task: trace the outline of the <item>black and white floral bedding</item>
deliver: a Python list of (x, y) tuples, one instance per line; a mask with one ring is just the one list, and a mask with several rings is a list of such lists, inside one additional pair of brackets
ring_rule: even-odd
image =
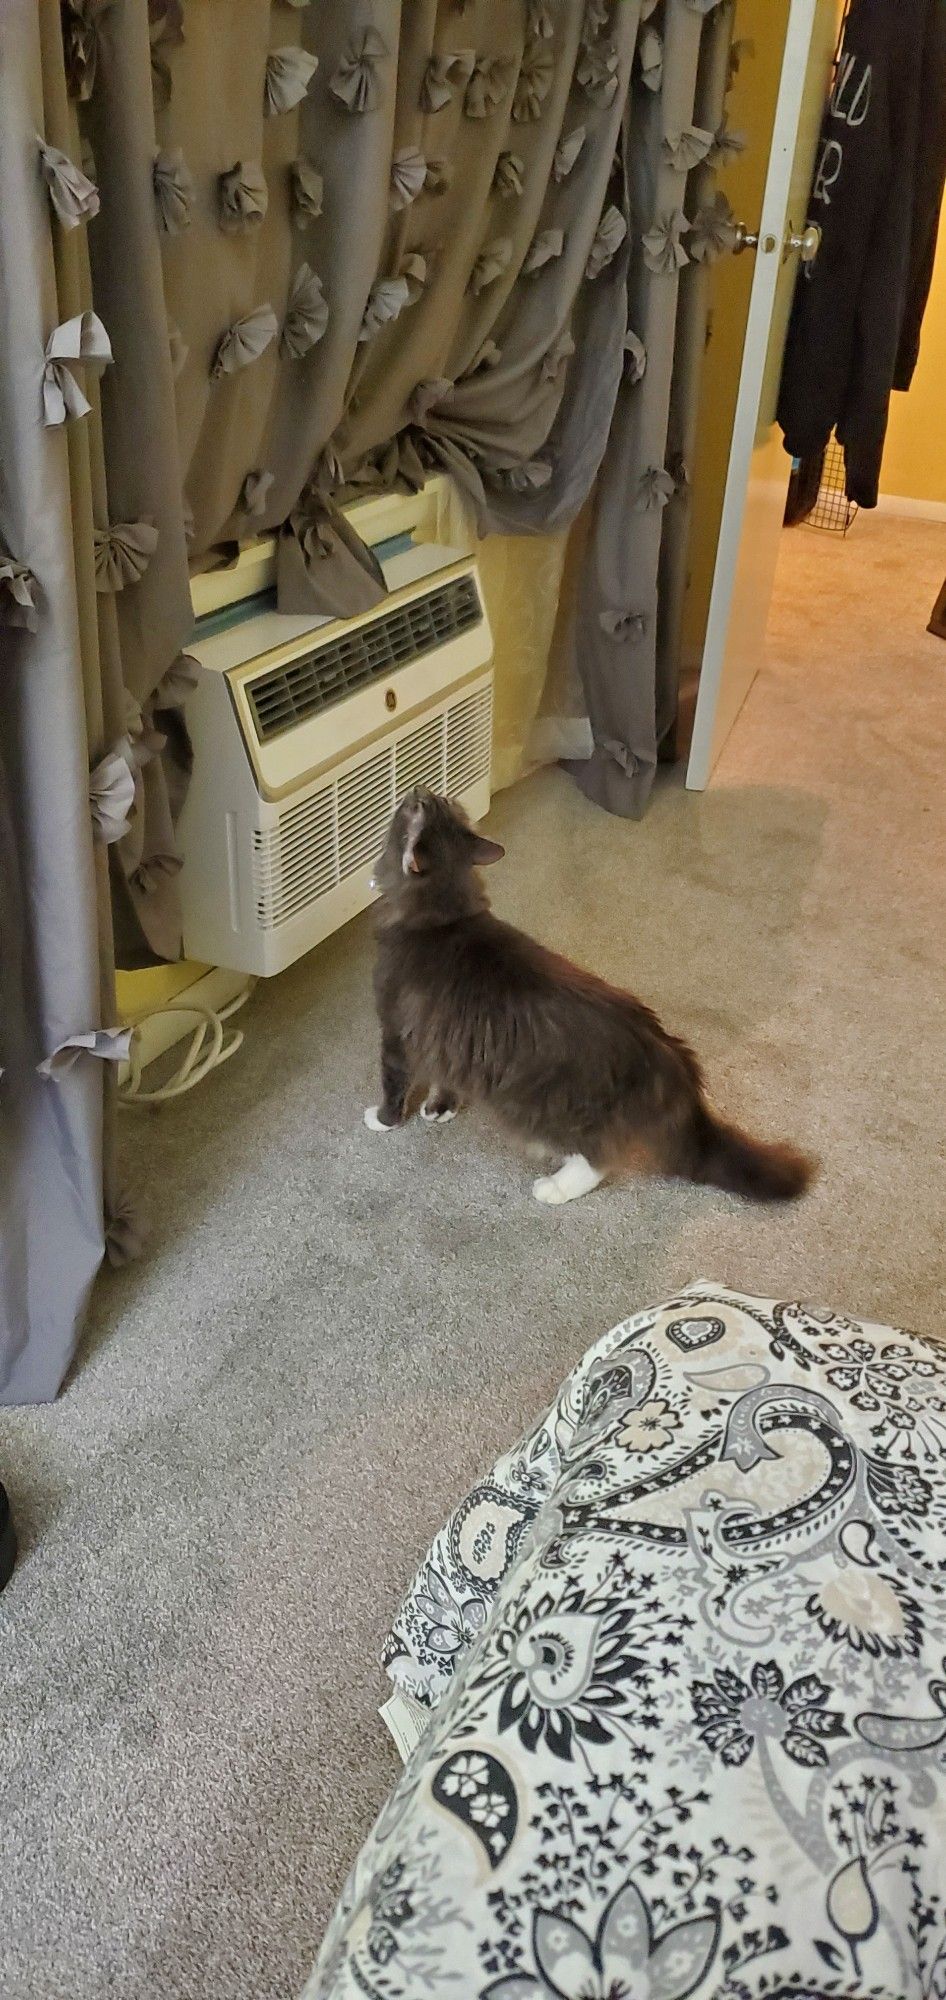
[(306, 2000), (744, 2000), (946, 2000), (946, 1348), (807, 1306), (746, 1298), (703, 1284), (615, 1329), (583, 1358), (543, 1423), (468, 1496), (434, 1544), (389, 1638), (386, 1659), (401, 1700), (434, 1712), (344, 1891)]

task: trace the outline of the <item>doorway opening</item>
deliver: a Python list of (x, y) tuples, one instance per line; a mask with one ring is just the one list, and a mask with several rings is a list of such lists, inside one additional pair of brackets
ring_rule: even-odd
[(726, 180), (741, 254), (719, 261), (710, 272), (709, 324), (692, 484), (693, 521), (683, 619), (679, 713), (670, 756), (687, 761), (687, 786), (698, 791), (708, 783), (764, 657), (772, 592), (788, 588), (804, 628), (810, 591), (829, 587), (852, 602), (848, 636), (882, 628), (885, 612), (883, 575), (911, 559), (917, 575), (916, 596), (901, 607), (907, 630), (922, 649), (926, 629), (938, 629), (934, 608), (941, 585), (934, 524), (946, 524), (946, 423), (941, 394), (941, 363), (946, 350), (946, 241), (941, 240), (933, 265), (919, 355), (908, 393), (892, 392), (875, 517), (847, 496), (843, 453), (833, 435), (825, 451), (791, 463), (776, 416), (793, 295), (818, 268), (819, 227), (830, 211), (816, 196), (827, 144), (822, 125), (826, 101), (834, 108), (846, 45), (841, 39), (849, 10), (842, 0), (782, 0), (778, 33), (765, 0), (736, 0), (730, 109), (733, 149)]

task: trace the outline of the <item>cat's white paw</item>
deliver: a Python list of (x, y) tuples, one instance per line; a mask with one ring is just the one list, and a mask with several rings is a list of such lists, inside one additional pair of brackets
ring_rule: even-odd
[(363, 1116), (365, 1126), (372, 1132), (387, 1133), (397, 1129), (397, 1127), (386, 1124), (380, 1119), (378, 1106), (372, 1106), (365, 1109)]
[(569, 1196), (555, 1175), (538, 1178), (533, 1184), (532, 1192), (536, 1200), (545, 1205), (563, 1205), (569, 1200)]
[(575, 1200), (589, 1193), (601, 1183), (604, 1175), (581, 1154), (567, 1156), (555, 1174), (538, 1179), (533, 1186), (533, 1194), (538, 1201), (547, 1205), (561, 1205)]
[(420, 1116), (423, 1122), (430, 1124), (444, 1124), (452, 1121), (457, 1115), (457, 1106), (438, 1111), (432, 1108), (429, 1101), (425, 1101), (420, 1110)]

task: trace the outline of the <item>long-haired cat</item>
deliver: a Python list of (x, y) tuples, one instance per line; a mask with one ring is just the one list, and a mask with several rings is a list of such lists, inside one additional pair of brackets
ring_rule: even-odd
[(543, 1203), (562, 1204), (591, 1191), (609, 1174), (640, 1170), (708, 1183), (754, 1200), (789, 1200), (804, 1193), (815, 1164), (790, 1146), (756, 1140), (719, 1118), (708, 1104), (698, 1058), (637, 999), (565, 960), (492, 915), (478, 870), (503, 858), (503, 848), (475, 831), (455, 803), (417, 790), (398, 807), (376, 874), (378, 951), (375, 986), (382, 1033), (382, 1101), (364, 1115), (371, 1130), (390, 1131), (406, 1121), (413, 1102), (422, 1095), (421, 1116), (429, 1122), (447, 1121), (465, 1103), (485, 1105), (517, 1135), (563, 1158), (558, 1170), (534, 1182), (534, 1195)]

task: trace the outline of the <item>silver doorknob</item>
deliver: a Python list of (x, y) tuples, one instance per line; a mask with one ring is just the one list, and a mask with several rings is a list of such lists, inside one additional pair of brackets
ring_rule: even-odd
[(798, 252), (800, 261), (806, 264), (812, 262), (818, 254), (822, 238), (822, 229), (816, 224), (810, 222), (800, 234), (792, 232), (786, 237), (785, 246), (786, 255), (794, 251)]
[[(790, 229), (784, 240), (783, 253), (785, 257), (796, 251), (803, 263), (810, 263), (817, 255), (821, 243), (822, 233), (818, 225), (809, 223), (802, 233), (797, 233)], [(758, 232), (750, 230), (744, 223), (737, 223), (735, 227), (734, 255), (746, 250), (762, 248), (769, 255), (776, 247), (776, 238), (768, 233), (761, 239)]]
[(761, 239), (759, 233), (748, 229), (744, 223), (736, 223), (735, 228), (735, 238), (733, 246), (733, 254), (739, 254), (745, 250), (762, 248), (765, 253), (771, 253), (776, 247), (776, 238), (768, 233)]

